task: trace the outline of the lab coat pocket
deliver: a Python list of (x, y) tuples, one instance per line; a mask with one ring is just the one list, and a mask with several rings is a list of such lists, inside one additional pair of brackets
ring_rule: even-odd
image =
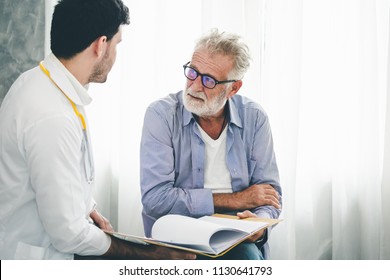
[(34, 246), (23, 242), (19, 242), (16, 249), (15, 258), (17, 260), (38, 260), (43, 259), (45, 254), (46, 248), (42, 247)]

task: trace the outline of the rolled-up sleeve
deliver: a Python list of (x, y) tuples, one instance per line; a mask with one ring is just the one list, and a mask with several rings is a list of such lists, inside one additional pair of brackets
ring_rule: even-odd
[[(278, 192), (280, 205), (282, 202), (282, 195), (276, 158), (274, 151), (272, 135), (268, 117), (264, 112), (263, 114), (257, 114), (257, 119), (255, 133), (251, 158), (256, 160), (256, 165), (251, 179), (252, 183), (269, 184), (274, 187), (274, 189)], [(266, 218), (271, 218), (275, 219), (279, 217), (281, 210), (271, 206), (263, 206), (256, 209), (257, 215)]]

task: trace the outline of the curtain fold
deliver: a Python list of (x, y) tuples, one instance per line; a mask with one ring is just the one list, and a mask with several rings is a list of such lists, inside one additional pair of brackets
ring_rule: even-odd
[[(262, 78), (262, 93), (267, 106), (274, 132), (284, 194), (284, 222), (274, 230), (271, 240), (271, 256), (276, 259), (369, 259), (390, 258), (380, 253), (389, 233), (384, 231), (389, 222), (384, 210), (388, 183), (382, 182), (384, 146), (384, 129), (390, 125), (384, 121), (387, 75), (388, 29), (389, 1), (372, 1), (368, 0), (352, 1), (280, 1), (267, 1), (268, 27), (265, 34), (264, 71)], [(286, 53), (294, 57), (285, 59)]]
[[(380, 222), (382, 226), (381, 225), (380, 248), (380, 259), (390, 259), (390, 171), (390, 106), (390, 45), (389, 43), (388, 52), (388, 64), (387, 71), (388, 69), (387, 80), (387, 97), (385, 117), (385, 135), (384, 150), (383, 173), (381, 189), (381, 198), (382, 214)], [(390, 27), (389, 29), (389, 40), (390, 38)]]
[(337, 91), (334, 100), (340, 102), (336, 107), (334, 135), (339, 136), (334, 140), (335, 156), (332, 184), (333, 198), (333, 258), (340, 259), (378, 259), (379, 255), (380, 212), (381, 200), (380, 188), (381, 184), (381, 162), (383, 151), (380, 137), (381, 131), (379, 113), (382, 109), (380, 103), (382, 92), (379, 92), (379, 85), (378, 75), (380, 64), (378, 53), (378, 31), (376, 19), (376, 1), (360, 1), (357, 6), (345, 5), (344, 13), (339, 15), (341, 20), (345, 21), (345, 13), (352, 10), (353, 14), (346, 23), (345, 28), (339, 34), (342, 57), (338, 58), (345, 60), (338, 75), (344, 78), (343, 82), (345, 86), (342, 91)]

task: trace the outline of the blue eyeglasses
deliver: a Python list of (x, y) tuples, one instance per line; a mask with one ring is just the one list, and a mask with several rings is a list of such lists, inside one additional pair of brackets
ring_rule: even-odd
[(184, 65), (183, 66), (184, 70), (184, 74), (186, 78), (192, 81), (193, 81), (199, 76), (201, 76), (201, 81), (203, 86), (209, 89), (212, 89), (216, 87), (216, 85), (234, 82), (238, 81), (236, 80), (231, 80), (219, 81), (212, 77), (208, 75), (199, 73), (197, 70), (189, 66), (188, 66), (190, 62), (189, 62)]

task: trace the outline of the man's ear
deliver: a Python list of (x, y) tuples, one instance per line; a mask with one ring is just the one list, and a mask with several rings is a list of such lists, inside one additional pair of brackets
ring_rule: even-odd
[(242, 85), (242, 80), (239, 80), (235, 82), (231, 85), (230, 91), (228, 95), (228, 98), (230, 98), (236, 94), (238, 92)]
[(105, 36), (100, 36), (93, 42), (94, 46), (94, 51), (98, 59), (101, 59), (104, 55), (106, 53), (107, 45), (107, 37)]

